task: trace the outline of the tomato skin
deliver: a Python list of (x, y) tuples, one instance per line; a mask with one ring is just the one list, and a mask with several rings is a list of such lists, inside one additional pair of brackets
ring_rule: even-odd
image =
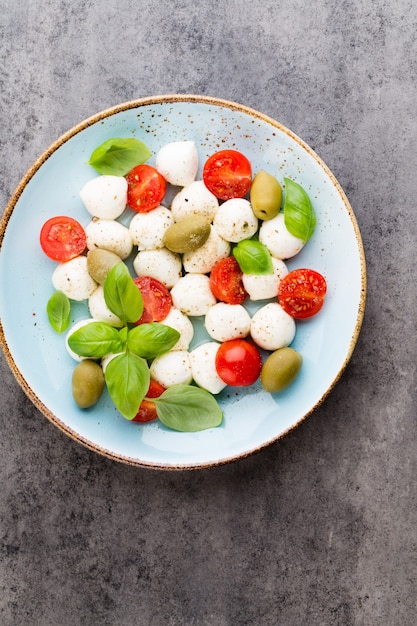
[(241, 198), (246, 195), (250, 188), (252, 180), (252, 169), (249, 160), (240, 152), (233, 150), (222, 150), (211, 155), (207, 160), (203, 168), (203, 181), (205, 185), (218, 199), (225, 200), (236, 198)]
[(308, 268), (300, 268), (290, 272), (281, 280), (278, 291), (278, 300), (283, 309), (291, 316), (298, 319), (304, 319), (316, 315), (322, 308), (327, 290), (327, 286), (326, 281), (323, 275), (316, 271)]
[(50, 259), (60, 262), (66, 262), (80, 255), (86, 249), (86, 237), (85, 230), (78, 221), (68, 216), (58, 216), (48, 219), (44, 224), (40, 232), (40, 244), (43, 251)]
[(154, 322), (160, 322), (164, 320), (170, 312), (172, 305), (172, 297), (167, 287), (161, 282), (155, 278), (148, 276), (140, 276), (133, 279), (141, 292), (144, 304), (144, 309), (141, 317), (136, 323), (136, 325)]
[(149, 212), (159, 206), (165, 196), (166, 190), (166, 182), (163, 176), (154, 168), (147, 164), (142, 164), (135, 167), (125, 176), (128, 184), (127, 199), (128, 206), (135, 211), (141, 213)]
[(231, 304), (242, 304), (248, 295), (243, 285), (242, 272), (235, 257), (232, 256), (219, 260), (212, 270), (210, 276), (210, 287), (213, 294), (218, 300)]
[(222, 380), (227, 384), (231, 386), (248, 386), (254, 384), (259, 377), (262, 367), (262, 361), (260, 353), (256, 347), (248, 341), (243, 339), (232, 339), (221, 344), (216, 354), (215, 365), (217, 373)]
[(132, 421), (143, 423), (149, 422), (155, 420), (159, 416), (157, 416), (155, 403), (147, 398), (155, 398), (160, 396), (166, 389), (159, 383), (151, 379), (147, 394), (145, 399), (140, 404), (138, 412)]

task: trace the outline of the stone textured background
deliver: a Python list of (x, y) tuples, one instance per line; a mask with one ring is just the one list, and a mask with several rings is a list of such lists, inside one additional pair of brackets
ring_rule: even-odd
[(414, 0), (250, 0), (209, 1), (77, 0), (0, 0), (1, 206), (3, 210), (21, 177), (36, 158), (66, 130), (98, 111), (128, 100), (164, 93), (192, 93), (216, 96), (249, 105), (284, 123), (317, 151), (344, 187), (361, 227), (368, 267), (368, 301), (363, 327), (353, 358), (338, 385), (318, 411), (287, 437), (255, 456), (222, 467), (188, 473), (171, 473), (131, 468), (96, 455), (65, 437), (30, 404), (1, 356), (0, 441), (0, 623), (4, 626), (357, 626), (413, 626), (416, 622), (417, 537), (416, 304), (415, 255), (417, 235), (416, 198), (417, 9)]

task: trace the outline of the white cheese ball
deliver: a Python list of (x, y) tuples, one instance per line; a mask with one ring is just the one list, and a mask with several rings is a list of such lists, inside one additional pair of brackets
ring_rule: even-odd
[(226, 387), (226, 383), (218, 376), (215, 365), (215, 360), (220, 344), (216, 342), (208, 342), (199, 346), (190, 352), (190, 357), (193, 379), (197, 385), (213, 394), (218, 394)]
[(273, 256), (279, 259), (287, 259), (291, 258), (301, 251), (304, 245), (303, 240), (292, 235), (285, 226), (284, 215), (281, 211), (276, 217), (263, 222), (259, 230), (259, 239), (268, 249)]
[(273, 266), (273, 274), (258, 275), (252, 274), (247, 274), (243, 273), (242, 278), (244, 287), (252, 301), (262, 300), (277, 297), (279, 284), (282, 278), (288, 274), (288, 269), (283, 261), (274, 257), (271, 257)]
[(209, 309), (205, 317), (205, 327), (209, 335), (217, 341), (222, 342), (238, 338), (243, 338), (249, 335), (251, 323), (251, 319), (247, 310), (241, 305), (236, 305), (219, 302)]
[(249, 201), (243, 198), (233, 198), (222, 203), (219, 207), (213, 220), (213, 224), (220, 236), (226, 240), (235, 243), (251, 237), (258, 231), (258, 220), (254, 214), (251, 205)]
[(164, 284), (170, 290), (178, 281), (182, 274), (182, 264), (180, 255), (170, 251), (166, 247), (161, 249), (140, 251), (135, 258), (133, 262), (133, 268), (138, 276), (150, 276), (155, 278)]
[(146, 213), (136, 213), (129, 224), (129, 229), (132, 239), (133, 244), (137, 246), (139, 251), (143, 250), (156, 249), (164, 247), (163, 241), (166, 230), (170, 227), (173, 222), (173, 218), (170, 210), (162, 206), (160, 206), (155, 209)]
[(211, 306), (216, 303), (216, 299), (211, 291), (208, 276), (204, 274), (193, 274), (189, 273), (181, 277), (172, 289), (171, 294), (174, 306), (184, 313), (189, 316), (201, 316), (206, 314)]
[(57, 265), (52, 275), (52, 282), (55, 289), (60, 290), (71, 300), (80, 301), (88, 299), (98, 286), (89, 273), (87, 267), (87, 256), (78, 256), (71, 260)]
[(194, 251), (184, 253), (182, 261), (185, 272), (206, 274), (211, 271), (218, 261), (229, 256), (231, 247), (229, 243), (222, 238), (217, 232), (211, 224), (209, 236), (205, 243)]
[(184, 350), (167, 352), (159, 356), (154, 359), (150, 367), (150, 374), (151, 378), (166, 388), (178, 384), (190, 384), (192, 380), (192, 373), (189, 353)]
[(177, 141), (164, 145), (156, 155), (156, 168), (163, 177), (172, 185), (185, 187), (194, 181), (198, 170), (198, 154), (196, 146), (193, 141)]
[(257, 310), (252, 318), (251, 322), (250, 333), (253, 340), (258, 346), (266, 350), (276, 350), (280, 348), (288, 346), (292, 341), (295, 335), (296, 329), (296, 325), (294, 319), (286, 313), (278, 303), (270, 303)]
[(96, 321), (103, 321), (115, 327), (123, 327), (123, 321), (113, 313), (110, 310), (107, 306), (104, 296), (104, 289), (102, 285), (99, 285), (89, 298), (88, 303), (89, 312)]
[(129, 229), (120, 223), (114, 220), (95, 219), (87, 225), (85, 230), (87, 239), (87, 246), (89, 250), (97, 248), (108, 250), (116, 254), (123, 260), (129, 256), (133, 248), (132, 238)]
[(108, 220), (112, 220), (117, 218), (122, 214), (126, 207), (127, 201), (127, 190), (128, 186), (125, 178), (120, 176), (106, 175), (102, 175), (87, 182), (82, 188), (80, 192), (80, 196), (87, 210), (92, 216)]
[(219, 206), (219, 200), (208, 190), (203, 181), (194, 181), (179, 192), (174, 197), (171, 204), (171, 209), (173, 217), (176, 222), (190, 215), (198, 214), (206, 218), (208, 222), (212, 222)]
[(69, 346), (68, 341), (69, 337), (77, 330), (82, 327), (92, 322), (98, 321), (92, 318), (91, 318), (81, 320), (75, 323), (68, 331), (66, 335), (65, 342), (66, 348), (68, 353), (74, 361), (80, 362), (85, 359), (90, 357), (82, 357), (73, 352)]
[(176, 330), (180, 333), (180, 337), (172, 349), (173, 350), (188, 350), (190, 344), (194, 335), (194, 328), (192, 323), (188, 317), (178, 309), (176, 307), (172, 306), (168, 315), (164, 319), (162, 323)]

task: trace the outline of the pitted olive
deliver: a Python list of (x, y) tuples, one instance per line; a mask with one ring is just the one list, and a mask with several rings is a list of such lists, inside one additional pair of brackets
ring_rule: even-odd
[(87, 359), (80, 362), (74, 369), (72, 377), (72, 392), (75, 401), (80, 408), (87, 408), (95, 404), (100, 398), (105, 386), (105, 381), (103, 371), (100, 365), (94, 361)]
[(208, 239), (210, 232), (210, 225), (206, 219), (199, 215), (190, 215), (183, 218), (169, 227), (165, 233), (164, 238), (164, 245), (173, 252), (180, 253), (192, 252), (202, 246)]
[(121, 258), (116, 254), (110, 251), (98, 248), (89, 251), (87, 255), (87, 268), (90, 275), (97, 283), (104, 284), (107, 275), (112, 267), (121, 262)]
[(302, 355), (290, 347), (284, 347), (273, 352), (268, 356), (263, 365), (261, 373), (261, 382), (265, 391), (272, 393), (281, 391), (290, 385), (298, 375), (302, 366)]
[(279, 213), (282, 200), (282, 189), (280, 184), (274, 176), (261, 169), (255, 176), (253, 180), (250, 192), (250, 200), (254, 214), (258, 219), (265, 220), (269, 220), (273, 218)]

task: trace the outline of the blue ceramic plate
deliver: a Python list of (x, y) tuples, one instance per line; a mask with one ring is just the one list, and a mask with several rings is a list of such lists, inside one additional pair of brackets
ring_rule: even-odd
[[(242, 105), (209, 97), (174, 95), (136, 100), (101, 112), (70, 130), (46, 151), (23, 178), (4, 213), (0, 228), (1, 343), (8, 362), (19, 383), (38, 409), (53, 423), (71, 437), (94, 451), (131, 465), (170, 469), (189, 469), (213, 466), (246, 456), (272, 443), (296, 426), (324, 400), (339, 379), (351, 355), (358, 337), (364, 311), (366, 280), (364, 252), (355, 216), (340, 186), (324, 163), (304, 142), (279, 123)], [(301, 253), (287, 263), (289, 268), (311, 267), (325, 275), (328, 285), (327, 301), (319, 315), (298, 325), (293, 347), (303, 354), (303, 367), (300, 376), (284, 393), (273, 395), (264, 392), (259, 384), (249, 388), (228, 388), (218, 397), (226, 418), (221, 427), (191, 434), (170, 431), (158, 422), (142, 425), (127, 421), (117, 412), (106, 393), (94, 408), (84, 411), (77, 408), (71, 395), (71, 377), (74, 364), (64, 346), (64, 337), (53, 332), (46, 317), (45, 306), (52, 292), (51, 276), (55, 265), (40, 249), (38, 235), (44, 222), (53, 215), (70, 214), (85, 225), (91, 220), (78, 196), (81, 186), (97, 174), (86, 164), (93, 149), (109, 138), (131, 136), (141, 139), (154, 155), (167, 142), (187, 139), (195, 141), (199, 151), (200, 167), (211, 153), (225, 147), (240, 150), (250, 159), (254, 172), (260, 169), (270, 170), (281, 182), (285, 175), (300, 183), (310, 195), (318, 217), (316, 231)], [(72, 321), (86, 317), (83, 305), (76, 305)], [(201, 327), (196, 334), (193, 345), (205, 341)]]

